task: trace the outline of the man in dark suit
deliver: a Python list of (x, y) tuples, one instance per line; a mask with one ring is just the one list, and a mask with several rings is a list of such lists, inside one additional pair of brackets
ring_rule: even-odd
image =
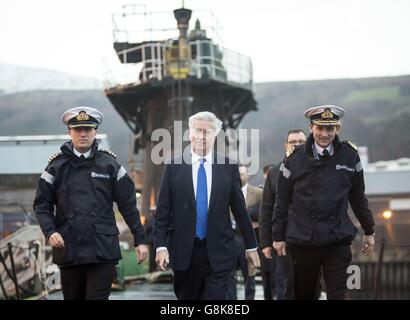
[[(254, 230), (256, 236), (258, 241), (258, 231), (259, 225), (258, 220), (262, 197), (262, 189), (254, 186), (248, 183), (249, 176), (248, 175), (248, 171), (246, 166), (242, 165), (239, 169), (241, 180), (243, 186), (242, 189), (245, 199), (247, 210), (252, 222), (252, 226)], [(242, 237), (239, 237), (240, 244), (239, 247), (240, 251), (239, 253), (240, 257), (239, 260), (241, 265), (242, 273), (244, 277), (245, 287), (245, 300), (255, 300), (256, 282), (255, 277), (257, 269), (252, 265), (247, 263), (245, 256), (245, 251)], [(264, 261), (262, 256), (261, 261), (261, 267)]]
[(256, 267), (260, 266), (256, 239), (246, 207), (237, 164), (230, 164), (228, 159), (213, 152), (215, 139), (223, 124), (212, 112), (199, 112), (189, 118), (190, 137), (191, 145), (181, 158), (174, 158), (165, 167), (161, 182), (154, 225), (154, 242), (156, 250), (156, 262), (163, 271), (169, 263), (174, 273), (174, 290), (178, 299), (191, 300), (206, 299), (225, 300), (227, 296), (229, 277), (236, 264), (236, 248), (229, 209), (231, 209), (237, 224), (241, 229), (247, 251), (246, 255), (249, 262)]
[[(291, 262), (289, 256), (277, 256), (275, 251), (273, 249), (272, 229), (273, 225), (273, 212), (276, 194), (276, 186), (279, 174), (280, 163), (276, 165), (272, 166), (268, 173), (263, 190), (262, 207), (260, 213), (261, 215), (259, 219), (260, 225), (259, 232), (260, 248), (267, 259), (272, 259), (273, 265), (273, 272), (270, 272), (266, 277), (273, 277), (275, 281), (266, 281), (267, 285), (264, 289), (265, 295), (270, 300), (273, 298), (272, 293), (273, 290), (268, 285), (273, 282), (275, 287), (278, 300), (293, 299), (293, 292), (291, 276)], [(306, 141), (306, 135), (302, 129), (292, 129), (288, 132), (286, 141), (284, 144), (285, 151), (292, 147), (304, 144)]]

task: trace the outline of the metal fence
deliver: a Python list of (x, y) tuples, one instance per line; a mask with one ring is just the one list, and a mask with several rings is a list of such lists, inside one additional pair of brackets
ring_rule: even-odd
[(361, 284), (360, 289), (348, 290), (346, 295), (347, 299), (370, 300), (399, 300), (410, 299), (410, 244), (400, 244), (388, 243), (384, 238), (376, 243), (374, 256), (372, 260), (363, 260), (353, 259), (352, 264), (356, 265), (360, 268)]

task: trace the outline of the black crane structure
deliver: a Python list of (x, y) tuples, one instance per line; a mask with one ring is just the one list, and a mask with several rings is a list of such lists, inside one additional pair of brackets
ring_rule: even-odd
[[(248, 112), (257, 110), (257, 104), (254, 98), (253, 90), (252, 67), (250, 58), (220, 46), (213, 38), (207, 37), (207, 30), (201, 28), (201, 21), (196, 18), (195, 27), (188, 33), (192, 11), (186, 8), (180, 8), (173, 11), (177, 24), (177, 29), (157, 29), (173, 33), (173, 37), (163, 40), (147, 39), (137, 40), (131, 39), (127, 30), (118, 28), (117, 21), (125, 19), (140, 19), (151, 17), (156, 13), (138, 12), (135, 4), (129, 13), (130, 6), (123, 6), (124, 13), (113, 15), (114, 29), (114, 39), (113, 43), (116, 54), (116, 61), (121, 71), (116, 73), (110, 69), (106, 70), (105, 83), (105, 95), (123, 119), (134, 135), (134, 154), (143, 154), (142, 213), (147, 219), (154, 208), (163, 166), (154, 164), (151, 160), (150, 153), (156, 142), (151, 141), (151, 133), (158, 128), (169, 129), (172, 133), (174, 121), (182, 121), (186, 130), (188, 116), (200, 111), (210, 111), (223, 121), (223, 129), (237, 129), (241, 121)], [(128, 35), (121, 39), (117, 35), (121, 33)], [(166, 13), (160, 14), (171, 16), (172, 12)], [(145, 29), (152, 34), (153, 29)]]

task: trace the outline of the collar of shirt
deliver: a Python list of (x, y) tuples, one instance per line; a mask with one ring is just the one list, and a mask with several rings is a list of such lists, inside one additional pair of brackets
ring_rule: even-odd
[(244, 197), (246, 201), (247, 194), (248, 184), (245, 184), (242, 188), (242, 192), (244, 196)]
[(79, 157), (82, 155), (86, 158), (88, 158), (89, 157), (91, 153), (91, 149), (84, 153), (81, 153), (74, 148), (73, 147), (73, 151), (76, 156)]
[(325, 148), (320, 147), (316, 142), (315, 142), (313, 146), (314, 146), (316, 153), (316, 154), (321, 155), (323, 154), (323, 150), (326, 149), (328, 150), (330, 156), (332, 156), (334, 151), (334, 149), (333, 144), (331, 144)]
[(193, 164), (200, 161), (200, 159), (205, 158), (205, 163), (212, 164), (213, 162), (213, 151), (211, 150), (208, 154), (204, 156), (200, 156), (197, 154), (191, 149), (192, 160), (192, 164)]
[(205, 158), (206, 160), (204, 163), (204, 167), (206, 175), (207, 185), (208, 207), (209, 207), (212, 185), (212, 167), (213, 151), (209, 152), (206, 156), (202, 157), (198, 155), (191, 150), (192, 158), (192, 174), (193, 186), (195, 198), (196, 200), (197, 190), (197, 178), (198, 172), (200, 165), (200, 159)]

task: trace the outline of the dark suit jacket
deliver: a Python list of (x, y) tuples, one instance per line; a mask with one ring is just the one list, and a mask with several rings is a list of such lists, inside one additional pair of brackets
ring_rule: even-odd
[(280, 163), (270, 169), (264, 185), (262, 203), (259, 220), (259, 238), (260, 248), (271, 247), (273, 242), (272, 234), (273, 220), (273, 212), (275, 203), (276, 191), (276, 186), (279, 174)]
[[(161, 181), (154, 224), (154, 240), (155, 248), (162, 247), (167, 247), (170, 255), (170, 266), (173, 270), (180, 271), (187, 270), (190, 265), (195, 236), (196, 222), (196, 203), (194, 194), (190, 156), (187, 163), (177, 164), (181, 162), (181, 158), (172, 160), (169, 164), (166, 164)], [(233, 231), (230, 216), (231, 209), (237, 224), (243, 232), (246, 248), (257, 248), (256, 239), (246, 207), (242, 191), (239, 172), (237, 164), (229, 164), (228, 159), (214, 153), (214, 163), (212, 167), (212, 185), (208, 213), (206, 240), (208, 256), (211, 268), (215, 271), (223, 271), (235, 268), (237, 259)]]

